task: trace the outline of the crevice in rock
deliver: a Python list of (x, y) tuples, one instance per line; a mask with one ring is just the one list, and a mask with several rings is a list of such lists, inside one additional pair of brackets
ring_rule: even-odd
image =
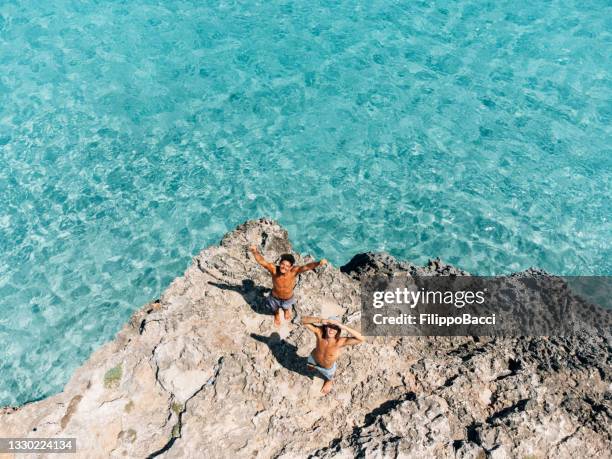
[(530, 399), (523, 399), (495, 413), (487, 418), (486, 422), (490, 424), (498, 420), (502, 419), (515, 412), (524, 411), (529, 400)]
[[(177, 421), (172, 430), (171, 436), (168, 442), (163, 447), (147, 456), (147, 459), (152, 459), (162, 454), (170, 449), (174, 444), (178, 438), (181, 438), (182, 430), (182, 417), (187, 411), (188, 403), (197, 395), (208, 386), (214, 383), (219, 373), (223, 361), (223, 357), (220, 357), (215, 368), (214, 375), (201, 386), (185, 401), (180, 410), (176, 410), (177, 417)], [(176, 405), (174, 401), (171, 405), (171, 412)]]
[(570, 439), (578, 432), (579, 428), (576, 428), (574, 431), (569, 434), (565, 436), (556, 443), (555, 444), (554, 446), (559, 446), (564, 443), (568, 441)]
[(481, 426), (481, 424), (480, 423), (472, 422), (471, 424), (466, 427), (466, 432), (467, 440), (480, 446), (481, 446), (481, 441), (480, 434), (478, 430)]
[(508, 362), (508, 369), (513, 373), (511, 374), (516, 374), (522, 367), (520, 360), (511, 358)]
[(444, 383), (443, 385), (444, 387), (448, 387), (452, 386), (453, 382), (460, 376), (459, 374), (455, 374), (447, 379)]
[(202, 265), (202, 261), (200, 257), (198, 257), (197, 260), (197, 266), (200, 271), (205, 274), (209, 274), (208, 270), (203, 267)]
[(106, 404), (114, 402), (123, 398), (123, 396), (121, 396), (114, 398), (114, 399), (102, 401), (103, 402), (99, 404), (98, 408), (99, 408)]
[(388, 400), (372, 411), (365, 415), (363, 428), (367, 427), (371, 425), (375, 422), (377, 418), (390, 412), (403, 402), (408, 400), (412, 401), (416, 400), (416, 395), (412, 392), (408, 392), (401, 397), (397, 399)]
[(465, 442), (462, 440), (453, 440), (452, 445), (453, 449), (455, 452), (458, 451)]
[(156, 382), (165, 392), (169, 392), (165, 387), (159, 378), (159, 373), (160, 369), (156, 359), (155, 357), (155, 353), (157, 348), (161, 343), (163, 339), (162, 339), (154, 346), (151, 352), (151, 359), (155, 369), (155, 378)]
[(154, 322), (163, 322), (163, 320), (161, 319), (153, 319), (147, 320), (146, 318), (142, 320), (139, 327), (139, 333), (141, 336), (144, 332), (147, 324)]
[(508, 372), (501, 375), (496, 378), (495, 381), (500, 381), (505, 379), (509, 377), (517, 375), (518, 371), (522, 369), (522, 365), (520, 361), (510, 358), (508, 361)]

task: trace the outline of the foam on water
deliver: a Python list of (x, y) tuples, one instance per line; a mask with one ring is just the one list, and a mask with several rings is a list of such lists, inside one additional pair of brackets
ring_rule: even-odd
[(612, 12), (608, 1), (400, 2), (385, 0), (370, 2), (148, 1), (52, 2), (32, 0), (0, 5), (0, 405), (21, 403), (59, 391), (74, 369), (98, 346), (112, 337), (136, 307), (157, 296), (188, 264), (191, 256), (243, 220), (268, 215), (286, 225), (299, 249), (341, 264), (357, 251), (382, 250), (421, 263), (435, 255), (477, 274), (507, 273), (535, 265), (559, 274), (611, 274), (610, 249), (611, 92), (610, 69)]

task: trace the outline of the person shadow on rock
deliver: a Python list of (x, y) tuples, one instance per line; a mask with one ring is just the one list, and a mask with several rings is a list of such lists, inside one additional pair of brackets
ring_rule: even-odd
[(250, 335), (253, 339), (266, 344), (269, 348), (272, 354), (281, 365), (288, 370), (309, 378), (312, 379), (313, 375), (307, 368), (307, 358), (298, 355), (296, 346), (282, 339), (277, 332), (273, 332), (269, 337), (252, 333)]
[(241, 284), (237, 285), (209, 281), (208, 284), (223, 290), (228, 290), (240, 293), (243, 297), (246, 303), (250, 305), (253, 311), (259, 314), (269, 315), (273, 315), (273, 312), (265, 305), (265, 294), (271, 290), (265, 287), (255, 285), (254, 281), (250, 279), (244, 279)]

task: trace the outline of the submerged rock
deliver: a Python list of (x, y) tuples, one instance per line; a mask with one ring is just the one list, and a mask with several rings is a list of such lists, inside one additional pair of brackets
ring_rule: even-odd
[(19, 407), (0, 410), (0, 437), (77, 437), (78, 457), (423, 457), (473, 458), (482, 457), (609, 457), (612, 446), (610, 338), (589, 333), (563, 338), (401, 337), (368, 339), (364, 344), (348, 349), (339, 359), (337, 377), (332, 393), (324, 398), (319, 392), (323, 381), (306, 370), (305, 360), (314, 346), (314, 336), (296, 323), (301, 315), (341, 315), (344, 322), (359, 328), (359, 275), (403, 269), (416, 274), (442, 275), (466, 273), (436, 259), (422, 268), (384, 254), (359, 254), (340, 270), (330, 266), (302, 274), (296, 290), (298, 318), (276, 330), (264, 306), (264, 296), (271, 286), (268, 274), (248, 255), (248, 245), (257, 244), (270, 261), (292, 248), (286, 231), (273, 221), (249, 221), (226, 235), (220, 244), (201, 251), (182, 277), (175, 279), (160, 299), (139, 309), (114, 340), (101, 348), (75, 373), (61, 394)]

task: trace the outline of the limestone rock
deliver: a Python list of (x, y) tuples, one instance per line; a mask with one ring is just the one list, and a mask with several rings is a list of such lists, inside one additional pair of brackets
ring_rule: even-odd
[[(568, 338), (398, 337), (369, 339), (364, 344), (348, 349), (340, 358), (333, 392), (325, 398), (318, 393), (323, 381), (305, 369), (305, 359), (314, 346), (314, 337), (296, 323), (303, 314), (339, 315), (352, 326), (359, 327), (359, 275), (400, 270), (422, 275), (466, 274), (461, 270), (433, 259), (425, 268), (396, 260), (385, 254), (359, 254), (340, 270), (329, 265), (301, 275), (297, 288), (296, 322), (273, 328), (272, 317), (264, 308), (264, 296), (271, 286), (269, 276), (248, 254), (248, 246), (255, 243), (271, 261), (292, 248), (286, 231), (271, 220), (248, 221), (225, 236), (220, 245), (207, 248), (197, 255), (183, 276), (174, 280), (160, 299), (138, 310), (113, 341), (100, 348), (72, 377), (62, 393), (21, 407), (0, 409), (0, 437), (77, 437), (78, 457), (283, 457), (388, 457), (519, 458), (610, 457), (612, 446), (610, 338), (586, 332)], [(296, 254), (300, 262), (311, 259)]]

